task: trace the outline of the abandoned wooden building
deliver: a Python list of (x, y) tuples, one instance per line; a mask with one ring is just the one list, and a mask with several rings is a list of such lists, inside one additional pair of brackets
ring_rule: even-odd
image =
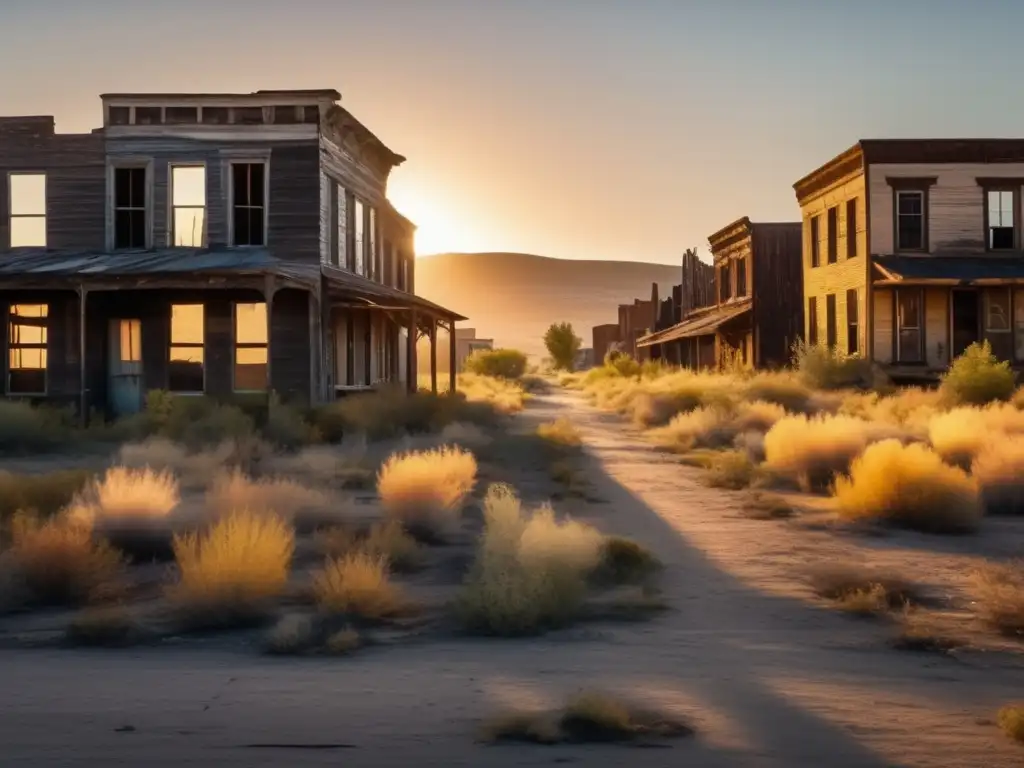
[(677, 323), (648, 335), (638, 341), (638, 346), (650, 348), (653, 355), (670, 363), (696, 369), (713, 368), (728, 364), (760, 369), (782, 367), (790, 361), (792, 345), (800, 338), (803, 325), (802, 309), (801, 230), (799, 223), (753, 223), (745, 216), (709, 236), (713, 264), (708, 265), (700, 261), (692, 251), (684, 261), (680, 295), (686, 298), (686, 307)]
[(149, 389), (220, 397), (273, 392), (283, 399), (313, 404), (388, 381), (417, 387), (416, 341), (423, 334), (430, 339), (432, 382), (437, 387), (437, 328), (452, 329), (463, 316), (415, 296), (414, 225), (392, 207), (385, 196), (389, 172), (403, 161), (338, 103), (341, 94), (330, 89), (223, 94), (110, 94), (102, 96), (103, 127), (85, 135), (56, 134), (52, 117), (0, 117), (0, 210), (0, 304), (8, 330), (3, 336), (4, 394), (122, 415), (139, 410)]
[(804, 223), (803, 264), (808, 339), (871, 359), (896, 380), (933, 379), (973, 342), (988, 340), (997, 357), (1024, 366), (1024, 239), (1022, 235), (1024, 175), (1024, 139), (888, 139), (861, 141), (794, 184)]

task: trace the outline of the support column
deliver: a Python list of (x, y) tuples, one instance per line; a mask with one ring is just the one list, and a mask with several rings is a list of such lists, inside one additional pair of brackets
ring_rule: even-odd
[(450, 338), (449, 351), (450, 378), (449, 383), (449, 393), (454, 394), (457, 390), (457, 350), (455, 324), (455, 319), (449, 320), (449, 334)]
[(86, 351), (86, 306), (88, 290), (82, 285), (78, 289), (79, 301), (79, 364), (80, 386), (80, 412), (79, 417), (80, 423), (83, 428), (88, 425), (88, 397)]
[(431, 318), (429, 337), (430, 343), (430, 368), (431, 390), (433, 394), (437, 394), (438, 390), (437, 385), (437, 319)]
[(272, 361), (274, 353), (274, 347), (272, 335), (273, 324), (272, 320), (273, 314), (272, 310), (274, 297), (276, 290), (276, 283), (273, 275), (265, 275), (264, 296), (266, 307), (267, 345), (267, 396), (268, 406), (273, 392), (273, 368)]
[(409, 329), (407, 339), (407, 347), (406, 351), (407, 361), (406, 369), (407, 381), (407, 389), (410, 394), (415, 394), (418, 388), (416, 363), (417, 353), (416, 349), (418, 332), (417, 329), (417, 313), (415, 309), (411, 309), (409, 316)]

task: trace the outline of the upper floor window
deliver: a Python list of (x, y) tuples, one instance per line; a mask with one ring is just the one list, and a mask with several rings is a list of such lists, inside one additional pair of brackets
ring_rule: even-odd
[(233, 123), (238, 124), (256, 125), (264, 123), (264, 112), (262, 107), (235, 107), (233, 110)]
[(266, 196), (267, 168), (265, 162), (238, 162), (231, 165), (232, 201), (232, 246), (262, 246), (266, 244)]
[(170, 331), (170, 345), (168, 379), (168, 389), (173, 392), (200, 393), (204, 392), (204, 340), (205, 336), (204, 309), (203, 304), (177, 304), (171, 306)]
[(857, 198), (851, 198), (846, 203), (846, 258), (851, 259), (857, 257)]
[(365, 207), (361, 200), (355, 199), (353, 218), (354, 220), (354, 271), (360, 275), (365, 275), (365, 254), (366, 250), (365, 233)]
[(235, 335), (234, 391), (263, 391), (267, 389), (268, 369), (268, 331), (266, 303), (238, 303), (234, 304)]
[(176, 247), (203, 247), (205, 243), (206, 196), (206, 166), (171, 166), (172, 228), (172, 244)]
[(987, 246), (989, 250), (1011, 250), (1017, 247), (1015, 204), (1016, 196), (1012, 189), (988, 189), (986, 193), (986, 214)]
[(828, 209), (827, 214), (827, 259), (829, 264), (837, 263), (838, 253), (838, 206), (833, 206)]
[(731, 296), (730, 271), (728, 263), (724, 263), (719, 269), (720, 287), (719, 293), (721, 302), (727, 301)]
[(747, 295), (747, 286), (746, 257), (736, 259), (736, 297), (743, 297)]
[(147, 171), (145, 167), (120, 167), (114, 169), (114, 249), (142, 249), (147, 247)]
[(820, 216), (817, 215), (810, 218), (810, 264), (812, 268), (820, 266)]
[(380, 280), (378, 254), (377, 250), (376, 223), (376, 209), (371, 207), (369, 211), (368, 252), (368, 263), (367, 276)]
[(46, 247), (47, 238), (46, 175), (41, 173), (11, 173), (9, 177), (9, 217), (10, 247)]
[(337, 233), (336, 242), (337, 251), (336, 256), (336, 265), (344, 269), (349, 269), (348, 258), (347, 243), (348, 221), (348, 203), (347, 192), (343, 186), (337, 185), (337, 225), (338, 229)]
[(9, 358), (7, 388), (8, 394), (46, 394), (46, 382), (48, 326), (48, 305), (12, 304), (9, 309)]
[(926, 214), (926, 196), (924, 190), (896, 190), (896, 250), (925, 250)]

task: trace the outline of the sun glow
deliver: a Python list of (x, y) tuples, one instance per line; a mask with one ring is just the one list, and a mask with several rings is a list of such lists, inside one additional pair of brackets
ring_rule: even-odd
[(441, 189), (422, 186), (410, 181), (404, 183), (394, 178), (389, 184), (388, 194), (397, 209), (417, 226), (415, 237), (416, 256), (447, 252), (466, 252), (488, 250), (487, 240), (474, 225), (475, 216), (465, 206)]

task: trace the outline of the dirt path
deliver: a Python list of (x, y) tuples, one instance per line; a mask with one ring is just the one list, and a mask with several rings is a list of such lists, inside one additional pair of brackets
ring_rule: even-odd
[[(903, 654), (884, 647), (884, 629), (815, 607), (793, 585), (792, 568), (840, 546), (813, 532), (795, 546), (786, 526), (738, 517), (739, 496), (700, 486), (697, 473), (653, 451), (616, 418), (590, 409), (575, 395), (561, 393), (538, 398), (523, 419), (547, 419), (567, 413), (584, 431), (589, 472), (602, 502), (586, 511), (604, 530), (630, 535), (653, 549), (667, 565), (664, 586), (673, 611), (649, 623), (588, 627), (530, 640), (449, 640), (402, 648), (377, 648), (349, 659), (270, 659), (214, 650), (207, 652), (170, 648), (99, 652), (63, 651), (0, 651), (0, 765), (167, 765), (528, 766), (567, 762), (590, 766), (733, 766), (863, 768), (909, 766), (1010, 768), (1024, 763), (1024, 751), (1007, 741), (989, 721), (998, 706), (1024, 693), (1022, 667), (1002, 657), (959, 660)], [(504, 705), (557, 701), (580, 687), (620, 689), (691, 717), (700, 735), (669, 750), (626, 750), (606, 747), (485, 747), (473, 744), (474, 728), (485, 715)]]

